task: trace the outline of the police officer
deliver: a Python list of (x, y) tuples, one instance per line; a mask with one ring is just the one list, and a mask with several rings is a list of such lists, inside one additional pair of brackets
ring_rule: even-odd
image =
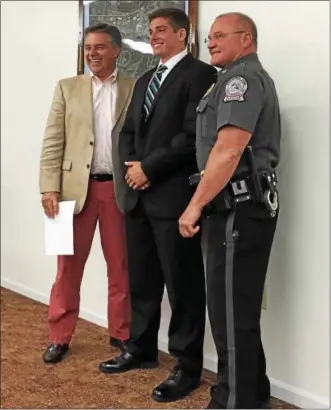
[(188, 238), (194, 236), (200, 228), (198, 223), (202, 216), (207, 236), (207, 265), (206, 269), (208, 304), (208, 309), (212, 332), (218, 356), (218, 375), (216, 385), (211, 388), (211, 398), (208, 408), (219, 409), (246, 408), (268, 408), (270, 389), (260, 331), (260, 316), (264, 284), (279, 211), (275, 169), (278, 164), (280, 155), (280, 115), (277, 94), (272, 80), (261, 64), (257, 55), (257, 29), (252, 19), (240, 13), (231, 13), (217, 17), (211, 27), (207, 41), (212, 65), (222, 68), (217, 81), (201, 100), (197, 109), (197, 159), (201, 176), (201, 180), (189, 205), (179, 220), (179, 228), (182, 236)]

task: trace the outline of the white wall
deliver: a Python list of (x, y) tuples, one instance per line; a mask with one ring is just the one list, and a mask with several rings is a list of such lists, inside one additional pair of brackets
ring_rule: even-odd
[[(255, 18), (259, 31), (259, 51), (261, 60), (274, 79), (279, 93), (283, 120), (282, 162), (279, 171), (282, 207), (270, 268), (268, 284), (268, 309), (263, 316), (263, 331), (268, 361), (268, 368), (273, 384), (273, 394), (302, 407), (327, 407), (329, 403), (329, 215), (329, 9), (328, 2), (287, 1), (201, 1), (199, 23), (201, 40), (208, 34), (210, 23), (217, 14), (230, 11), (243, 11)], [(76, 74), (78, 28), (78, 9), (76, 1), (2, 1), (1, 30), (1, 100), (1, 143), (1, 263), (2, 285), (46, 303), (55, 274), (55, 258), (44, 256), (43, 218), (38, 189), (38, 173), (40, 145), (55, 83), (60, 78)], [(107, 285), (105, 266), (99, 242), (99, 235), (96, 235), (82, 287), (81, 316), (105, 326)], [(205, 366), (216, 370), (216, 357), (209, 327), (207, 330), (205, 353)], [(166, 348), (169, 306), (165, 298), (163, 306), (163, 320), (160, 335), (160, 348)], [(201, 41), (201, 59), (208, 61), (207, 49)]]

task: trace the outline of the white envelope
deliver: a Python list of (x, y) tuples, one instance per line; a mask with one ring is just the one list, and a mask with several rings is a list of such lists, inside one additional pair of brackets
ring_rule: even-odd
[(45, 221), (45, 249), (46, 255), (74, 255), (73, 224), (73, 220), (75, 204), (75, 201), (63, 201), (59, 203), (59, 214), (53, 219), (44, 215)]

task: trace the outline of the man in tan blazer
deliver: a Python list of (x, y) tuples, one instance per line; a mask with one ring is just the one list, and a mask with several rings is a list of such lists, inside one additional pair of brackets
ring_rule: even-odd
[(43, 141), (40, 165), (40, 191), (45, 214), (53, 219), (59, 211), (59, 201), (76, 200), (74, 222), (74, 255), (66, 256), (62, 255), (58, 256), (58, 267), (56, 279), (51, 291), (48, 319), (49, 325), (49, 343), (43, 357), (44, 363), (55, 363), (60, 361), (67, 352), (75, 328), (79, 313), (80, 289), (85, 264), (89, 255), (97, 220), (99, 224), (102, 248), (107, 265), (108, 281), (108, 325), (111, 345), (121, 348), (129, 337), (130, 311), (124, 217), (122, 213), (125, 190), (128, 189), (124, 179), (125, 170), (118, 157), (118, 139), (131, 98), (134, 86), (134, 79), (125, 77), (116, 67), (116, 61), (120, 54), (122, 41), (120, 32), (116, 27), (102, 24), (85, 29), (84, 55), (91, 74), (60, 80), (56, 87)]

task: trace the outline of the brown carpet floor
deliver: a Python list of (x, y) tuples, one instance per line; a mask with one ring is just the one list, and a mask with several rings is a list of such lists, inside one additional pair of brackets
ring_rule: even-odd
[[(191, 394), (187, 399), (168, 404), (158, 404), (150, 398), (152, 388), (160, 383), (168, 374), (173, 362), (168, 355), (160, 352), (160, 368), (151, 370), (139, 370), (119, 375), (103, 375), (98, 370), (99, 361), (109, 358), (118, 353), (117, 349), (111, 349), (107, 346), (108, 338), (106, 329), (83, 320), (79, 320), (69, 356), (61, 363), (53, 366), (43, 364), (41, 357), (47, 342), (47, 327), (46, 322), (47, 306), (10, 291), (2, 288), (1, 293), (1, 408), (50, 408), (149, 408), (191, 408), (198, 409), (205, 408), (209, 400), (209, 389), (215, 379), (215, 375), (205, 370), (201, 387)], [(272, 408), (296, 408), (273, 398)]]

